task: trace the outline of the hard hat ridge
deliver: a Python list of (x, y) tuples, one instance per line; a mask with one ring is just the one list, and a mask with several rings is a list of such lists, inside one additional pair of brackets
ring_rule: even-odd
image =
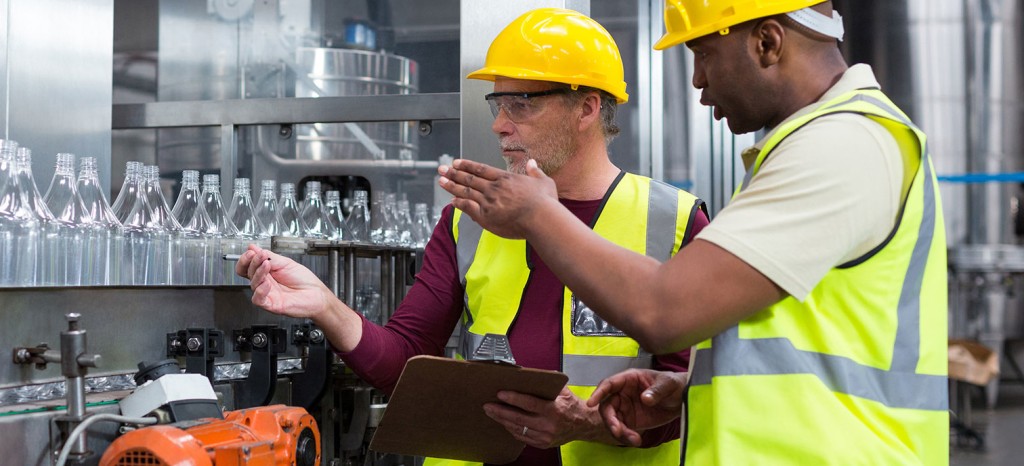
[(585, 86), (602, 90), (615, 97), (618, 103), (625, 103), (628, 99), (622, 61), (617, 46), (609, 33), (596, 21), (576, 11), (558, 8), (542, 8), (529, 11), (513, 21), (501, 31), (491, 44), (487, 54), (484, 67), (469, 74), (467, 78), (493, 81), (496, 77), (557, 82), (567, 84), (574, 88)]
[[(714, 1), (700, 0), (665, 0), (664, 15), (666, 32), (653, 47), (659, 51), (713, 33), (728, 34), (730, 27), (755, 19), (796, 12), (828, 0), (718, 0)], [(813, 26), (804, 25), (823, 34), (836, 37), (835, 26), (823, 26), (823, 30), (816, 29), (820, 22), (815, 21)], [(839, 37), (841, 41), (841, 18), (834, 12), (833, 17), (820, 24), (824, 24), (829, 21), (839, 21)], [(810, 15), (800, 15), (801, 18), (814, 17)]]

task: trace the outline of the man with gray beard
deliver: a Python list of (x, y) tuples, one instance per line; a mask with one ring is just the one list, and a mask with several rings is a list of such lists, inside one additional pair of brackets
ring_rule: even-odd
[[(485, 412), (528, 447), (512, 465), (567, 465), (678, 464), (680, 452), (678, 423), (647, 431), (639, 448), (625, 448), (605, 430), (598, 410), (584, 404), (601, 379), (633, 367), (682, 372), (687, 369), (689, 351), (653, 356), (640, 349), (638, 343), (594, 314), (553, 273), (525, 241), (503, 239), (487, 231), (451, 206), (447, 206), (425, 249), (423, 266), (407, 296), (384, 327), (371, 323), (336, 298), (314, 275), (291, 260), (253, 246), (242, 256), (235, 271), (251, 280), (253, 303), (275, 313), (311, 319), (324, 330), (337, 353), (358, 376), (386, 392), (392, 391), (408, 358), (421, 354), (441, 355), (454, 327), (459, 326), (458, 356), (470, 360), (486, 335), (504, 335), (517, 364), (526, 367), (561, 371), (569, 375), (568, 387), (552, 402), (516, 392), (499, 392), (502, 403), (484, 405)], [(492, 128), (509, 171), (524, 174), (527, 161), (533, 160), (555, 181), (561, 203), (598, 234), (619, 245), (661, 261), (668, 260), (708, 222), (703, 202), (693, 195), (648, 178), (626, 173), (611, 163), (606, 146), (620, 132), (614, 121), (616, 107), (628, 100), (621, 59), (612, 37), (598, 23), (575, 11), (547, 8), (528, 12), (511, 23), (491, 44), (484, 67), (467, 77), (494, 81), (493, 92), (484, 97), (495, 118)], [(427, 464), (453, 464), (429, 458)]]

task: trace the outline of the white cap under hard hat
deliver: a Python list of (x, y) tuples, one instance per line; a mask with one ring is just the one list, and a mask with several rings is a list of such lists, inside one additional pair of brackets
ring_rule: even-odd
[(802, 25), (816, 32), (836, 39), (842, 42), (844, 34), (844, 28), (841, 15), (833, 9), (831, 18), (809, 7), (801, 9), (786, 14), (787, 16)]

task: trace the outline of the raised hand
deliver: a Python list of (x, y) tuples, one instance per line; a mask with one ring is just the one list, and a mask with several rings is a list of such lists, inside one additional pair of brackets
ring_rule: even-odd
[(491, 232), (507, 238), (524, 238), (526, 229), (536, 221), (532, 218), (552, 203), (559, 208), (556, 186), (553, 180), (545, 175), (532, 158), (526, 164), (526, 175), (517, 174), (465, 159), (456, 159), (451, 166), (442, 166), (437, 170), (441, 176), (439, 185), (454, 196), (453, 205), (467, 214), (476, 222)]
[(290, 259), (251, 244), (248, 249), (241, 257), (236, 265), (235, 271), (238, 275), (250, 279), (250, 286), (253, 292), (252, 303), (273, 313), (292, 317), (317, 319), (321, 313), (327, 310), (334, 296), (316, 275), (306, 268)]

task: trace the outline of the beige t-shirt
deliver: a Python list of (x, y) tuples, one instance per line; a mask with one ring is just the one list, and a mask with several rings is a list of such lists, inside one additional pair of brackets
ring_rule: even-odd
[[(793, 133), (777, 146), (745, 189), (731, 200), (697, 237), (722, 247), (756, 269), (792, 296), (802, 301), (831, 268), (862, 256), (884, 241), (894, 226), (899, 209), (903, 167), (901, 155), (894, 137), (880, 125), (859, 114), (838, 114), (820, 117)], [(819, 101), (826, 101), (854, 89), (879, 86), (869, 65), (854, 65)], [(749, 169), (761, 148), (774, 131), (743, 153), (744, 164)], [(813, 104), (791, 116), (787, 121), (808, 113), (819, 105)]]

